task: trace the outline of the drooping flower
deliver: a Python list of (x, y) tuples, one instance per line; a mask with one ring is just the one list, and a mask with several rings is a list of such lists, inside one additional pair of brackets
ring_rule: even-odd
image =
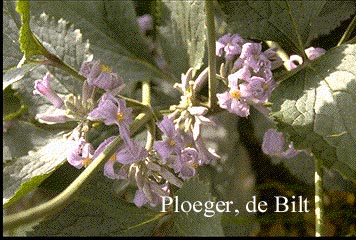
[(162, 197), (164, 196), (168, 196), (170, 193), (168, 184), (165, 184), (159, 185), (155, 182), (150, 181), (150, 182), (145, 183), (145, 190), (143, 189), (138, 189), (135, 194), (135, 196), (133, 202), (137, 207), (141, 207), (146, 204), (150, 204), (150, 206), (154, 207), (162, 203)]
[(67, 155), (67, 160), (70, 164), (78, 169), (81, 169), (82, 167), (86, 167), (92, 162), (94, 149), (90, 143), (86, 142), (84, 138), (80, 138), (79, 140), (75, 141), (75, 143), (73, 147), (69, 151)]
[(149, 31), (152, 30), (153, 30), (153, 21), (152, 17), (148, 14), (145, 14), (137, 18), (137, 22), (142, 33), (145, 34)]
[(208, 109), (204, 107), (199, 106), (195, 106), (193, 107), (188, 108), (189, 113), (193, 116), (194, 116), (195, 122), (194, 120), (193, 134), (193, 138), (196, 139), (200, 136), (201, 132), (201, 125), (211, 125), (214, 123), (208, 118), (203, 116), (208, 112)]
[(87, 78), (88, 84), (91, 86), (95, 86), (99, 88), (103, 89), (107, 91), (112, 91), (116, 93), (117, 93), (121, 90), (124, 85), (123, 80), (120, 76), (115, 73), (113, 73), (109, 67), (100, 63), (99, 61), (91, 61), (89, 62), (84, 62), (81, 67), (79, 73)]
[(301, 56), (297, 55), (291, 55), (289, 59), (286, 63), (286, 67), (287, 66), (289, 70), (295, 69), (296, 68), (303, 63), (303, 60)]
[(106, 125), (111, 125), (115, 124), (119, 127), (120, 135), (127, 144), (130, 144), (130, 134), (129, 127), (133, 120), (132, 112), (132, 108), (126, 108), (126, 101), (122, 99), (118, 99), (109, 94), (106, 94), (102, 96), (97, 108), (90, 112), (88, 116), (90, 120), (103, 120)]
[(283, 133), (277, 132), (277, 130), (275, 129), (268, 129), (264, 135), (263, 139), (262, 148), (263, 152), (268, 155), (273, 156), (275, 156), (288, 159), (294, 157), (299, 154), (302, 151), (294, 149), (292, 141), (289, 145), (288, 149), (284, 151), (284, 146), (285, 142)]
[(326, 53), (326, 50), (322, 48), (318, 48), (310, 47), (306, 49), (305, 48), (305, 52), (308, 58), (308, 59), (313, 60), (317, 58)]
[(165, 164), (166, 160), (173, 151), (178, 155), (179, 155), (182, 148), (182, 139), (180, 134), (175, 128), (173, 121), (166, 116), (164, 116), (163, 120), (159, 123), (157, 125), (162, 132), (163, 132), (166, 137), (164, 140), (155, 142), (154, 147), (154, 148), (162, 158), (163, 163)]
[(47, 72), (43, 79), (39, 79), (35, 81), (35, 87), (34, 85), (35, 90), (33, 90), (33, 94), (36, 94), (44, 96), (57, 108), (61, 108), (64, 104), (63, 100), (51, 89), (50, 82), (51, 77), (49, 72)]

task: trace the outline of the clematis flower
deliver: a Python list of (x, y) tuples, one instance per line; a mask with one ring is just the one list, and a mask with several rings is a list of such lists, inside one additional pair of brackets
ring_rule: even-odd
[(240, 88), (241, 92), (243, 92), (247, 99), (253, 100), (256, 99), (261, 102), (267, 102), (271, 94), (273, 89), (275, 86), (275, 82), (271, 79), (267, 82), (264, 78), (253, 76), (248, 82), (240, 84)]
[(175, 173), (179, 173), (179, 177), (183, 179), (187, 179), (192, 177), (195, 176), (196, 172), (196, 168), (198, 167), (198, 160), (199, 154), (197, 150), (193, 148), (187, 148), (183, 149), (179, 158), (177, 157), (172, 165), (173, 170), (174, 169)]
[(78, 169), (81, 169), (82, 167), (86, 167), (92, 162), (94, 149), (93, 148), (91, 144), (86, 142), (84, 138), (80, 138), (79, 140), (75, 141), (73, 148), (68, 151), (67, 156), (67, 160), (70, 164)]
[(120, 135), (127, 145), (131, 143), (130, 138), (129, 126), (133, 121), (132, 108), (127, 108), (125, 100), (116, 98), (109, 94), (102, 95), (102, 97), (98, 105), (99, 106), (89, 113), (88, 118), (91, 120), (103, 120), (106, 125), (111, 125), (115, 124), (119, 127)]
[(289, 145), (287, 150), (285, 151), (283, 150), (285, 142), (283, 133), (277, 132), (277, 130), (275, 129), (268, 129), (264, 135), (263, 140), (262, 149), (264, 153), (271, 156), (275, 156), (288, 159), (294, 157), (299, 154), (302, 151), (294, 149), (292, 141)]
[(36, 94), (44, 96), (57, 108), (60, 109), (64, 104), (63, 100), (51, 89), (50, 85), (50, 81), (51, 77), (49, 72), (47, 72), (43, 79), (39, 79), (35, 81), (35, 87), (34, 85), (35, 90), (33, 90), (33, 94)]
[(220, 57), (222, 56), (223, 52), (225, 52), (225, 58), (228, 60), (232, 60), (233, 58), (241, 53), (241, 47), (244, 42), (244, 39), (239, 36), (238, 34), (233, 34), (229, 33), (219, 38), (216, 42), (216, 55)]
[(224, 109), (226, 109), (230, 112), (242, 117), (247, 117), (249, 114), (249, 106), (247, 103), (247, 99), (248, 95), (245, 95), (245, 92), (241, 92), (239, 87), (238, 82), (231, 74), (228, 78), (229, 82), (229, 86), (230, 90), (225, 92), (221, 94), (217, 94), (218, 102), (220, 107)]
[(260, 71), (260, 68), (265, 68), (270, 69), (271, 67), (271, 63), (266, 56), (262, 53), (261, 52), (262, 48), (262, 44), (260, 43), (245, 43), (242, 47), (240, 58), (244, 60), (244, 65), (248, 66), (256, 73)]
[(99, 88), (103, 89), (107, 91), (113, 91), (114, 93), (118, 93), (123, 87), (124, 85), (123, 80), (120, 76), (115, 73), (113, 73), (109, 67), (100, 63), (99, 61), (91, 61), (89, 62), (84, 62), (81, 67), (79, 73), (87, 78), (88, 84), (91, 86), (95, 86)]
[(178, 155), (179, 155), (182, 148), (182, 139), (180, 134), (175, 128), (173, 121), (166, 116), (164, 116), (163, 120), (159, 123), (157, 125), (162, 132), (163, 132), (166, 137), (166, 139), (164, 140), (155, 142), (154, 147), (154, 148), (162, 158), (162, 161), (165, 165), (167, 159), (172, 152), (174, 152)]

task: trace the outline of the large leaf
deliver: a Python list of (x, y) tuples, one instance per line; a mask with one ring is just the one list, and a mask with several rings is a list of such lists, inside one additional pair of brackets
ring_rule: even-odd
[(111, 188), (112, 180), (106, 179), (94, 180), (76, 199), (60, 212), (54, 216), (34, 227), (34, 231), (27, 233), (31, 236), (116, 236), (120, 235), (141, 236), (152, 235), (153, 229), (157, 223), (157, 221), (160, 217), (159, 213), (154, 212), (145, 208), (138, 208), (134, 205), (126, 202), (115, 195)]
[(246, 38), (251, 38), (263, 40), (272, 40), (278, 42), (286, 49), (293, 50), (302, 55), (305, 48), (307, 48), (313, 39), (323, 34), (328, 34), (332, 30), (339, 26), (341, 22), (347, 19), (353, 14), (355, 14), (355, 3), (351, 1), (287, 1), (232, 1), (223, 4), (223, 8), (227, 16), (228, 27), (230, 31), (236, 32)]
[(206, 39), (205, 18), (205, 5), (204, 1), (162, 1), (162, 5), (160, 8), (162, 16), (162, 22), (159, 28), (159, 37), (164, 53), (166, 59), (173, 73), (177, 76), (179, 76), (192, 66), (196, 72), (202, 65), (204, 56)]
[[(75, 26), (81, 30), (84, 39), (89, 39), (90, 43), (90, 48), (97, 60), (102, 60), (102, 62), (108, 65), (125, 79), (130, 81), (146, 79), (159, 78), (172, 82), (174, 81), (164, 74), (153, 64), (153, 60), (147, 55), (147, 48), (142, 37), (137, 32), (138, 27), (135, 19), (131, 1), (120, 1), (116, 2), (100, 1), (77, 1), (73, 2), (53, 1), (35, 1), (31, 3), (31, 10), (33, 14), (38, 15), (44, 12), (58, 19), (62, 18), (75, 24)], [(123, 31), (122, 29), (129, 29), (133, 32), (128, 33), (127, 30)]]
[(70, 141), (63, 138), (63, 135), (58, 135), (54, 133), (40, 129), (28, 123), (19, 121), (5, 134), (3, 146), (4, 152), (3, 157), (9, 160), (3, 164), (3, 204), (7, 206), (38, 186), (42, 181), (48, 177), (50, 173), (54, 171), (57, 167), (65, 161), (66, 157), (65, 153), (70, 146)]
[[(173, 214), (173, 226), (170, 230), (168, 235), (187, 236), (219, 236), (223, 235), (223, 229), (221, 223), (221, 213), (215, 212), (215, 215), (211, 217), (204, 216), (204, 209), (201, 213), (196, 213), (193, 211), (185, 213), (181, 211)], [(208, 201), (216, 201), (214, 197), (210, 194), (210, 185), (202, 181), (199, 181), (197, 177), (196, 177), (185, 182), (182, 188), (177, 192), (177, 196), (179, 200), (179, 206), (183, 201), (187, 201), (193, 204), (195, 201), (199, 201), (203, 203), (203, 204)]]
[(356, 70), (355, 66), (356, 58), (356, 49), (355, 45), (344, 45), (331, 50), (324, 55), (312, 62), (308, 62), (299, 72), (292, 77), (282, 82), (273, 92), (271, 100), (273, 103), (273, 111), (272, 116), (278, 123), (278, 128), (290, 135), (290, 139), (294, 142), (296, 147), (300, 149), (309, 149), (318, 158), (322, 160), (324, 166), (338, 171), (344, 176), (353, 181), (356, 181), (356, 126), (355, 122), (356, 116)]

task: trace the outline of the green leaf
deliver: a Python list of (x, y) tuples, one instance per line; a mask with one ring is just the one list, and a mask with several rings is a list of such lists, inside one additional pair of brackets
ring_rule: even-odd
[(19, 33), (18, 35), (19, 30), (11, 14), (11, 9), (5, 4), (3, 8), (3, 71), (14, 66), (16, 66), (23, 55), (20, 50), (20, 47), (18, 41), (19, 37)]
[(65, 161), (66, 157), (66, 151), (70, 146), (70, 142), (61, 135), (57, 135), (52, 132), (42, 130), (28, 123), (19, 121), (4, 135), (4, 141), (3, 145), (4, 153), (4, 161), (8, 160), (3, 166), (3, 205), (6, 207), (36, 187), (45, 179), (49, 176), (49, 174)]
[[(204, 209), (201, 213), (196, 213), (192, 211), (187, 213), (181, 211), (178, 213), (173, 213), (173, 219), (174, 224), (172, 229), (170, 230), (170, 234), (180, 236), (220, 236), (224, 234), (223, 229), (221, 225), (221, 213), (215, 212), (215, 215), (211, 217), (204, 216)], [(193, 204), (195, 201), (199, 201), (203, 203), (203, 204), (208, 201), (216, 201), (214, 197), (210, 194), (210, 186), (206, 183), (199, 180), (196, 176), (195, 178), (186, 181), (181, 189), (177, 191), (177, 196), (179, 200), (179, 204), (183, 202), (183, 201), (187, 201)]]
[(28, 59), (32, 56), (39, 55), (45, 55), (46, 51), (33, 34), (30, 27), (30, 18), (29, 1), (27, 0), (21, 0), (17, 1), (16, 10), (21, 16), (21, 20), (22, 24), (20, 30), (20, 34), (19, 39), (21, 51), (24, 53), (24, 60)]
[(314, 61), (306, 63), (299, 72), (290, 78), (282, 82), (273, 92), (271, 100), (273, 104), (272, 111), (272, 116), (278, 124), (278, 128), (284, 132), (290, 134), (290, 140), (294, 142), (296, 147), (300, 149), (309, 149), (316, 157), (321, 159), (325, 167), (337, 170), (345, 177), (352, 181), (356, 181), (356, 127), (355, 123), (356, 115), (356, 70), (355, 66), (356, 58), (356, 49), (355, 45), (344, 45), (333, 49)]
[(204, 1), (162, 1), (162, 6), (160, 7), (162, 16), (162, 22), (159, 28), (159, 40), (163, 49), (164, 55), (173, 73), (178, 77), (183, 73), (185, 73), (190, 67), (194, 67), (194, 72), (200, 69), (203, 64), (203, 60), (205, 52), (206, 35), (205, 20)]
[[(58, 19), (62, 18), (70, 22), (75, 23), (75, 27), (80, 29), (84, 39), (89, 39), (90, 43), (90, 51), (93, 53), (95, 60), (100, 60), (105, 64), (110, 66), (112, 70), (124, 78), (128, 86), (125, 90), (128, 93), (132, 94), (136, 81), (150, 80), (169, 96), (176, 95), (176, 91), (172, 91), (172, 84), (177, 81), (164, 73), (153, 64), (153, 60), (148, 59), (146, 52), (147, 47), (142, 41), (142, 36), (138, 36), (136, 31), (137, 27), (132, 21), (136, 22), (133, 15), (123, 14), (116, 14), (127, 11), (132, 13), (132, 5), (131, 1), (120, 2), (96, 1), (65, 1), (32, 1), (31, 6), (32, 14), (39, 15), (45, 13)], [(129, 34), (125, 33), (129, 30), (122, 31), (119, 29), (127, 29), (134, 30)]]
[(346, 20), (353, 14), (355, 14), (355, 3), (350, 1), (290, 1), (237, 1), (227, 2), (223, 4), (223, 9), (227, 15), (227, 20), (229, 31), (240, 34), (246, 38), (252, 38), (262, 40), (272, 40), (280, 43), (281, 46), (294, 51), (300, 55), (304, 55), (304, 49), (308, 47), (312, 40), (323, 34), (327, 34), (340, 25), (342, 21)]
[(111, 187), (113, 182), (110, 179), (94, 180), (76, 199), (60, 212), (54, 216), (46, 220), (34, 227), (34, 231), (28, 233), (29, 236), (119, 236), (123, 235), (130, 236), (151, 236), (156, 223), (156, 220), (160, 219), (160, 214), (144, 208), (138, 208), (134, 205), (126, 202), (114, 194)]

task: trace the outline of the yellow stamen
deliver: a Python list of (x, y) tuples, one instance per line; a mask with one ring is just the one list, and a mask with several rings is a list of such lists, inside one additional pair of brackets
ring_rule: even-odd
[(118, 112), (120, 113), (117, 113), (117, 121), (120, 122), (124, 120), (124, 116), (122, 112)]
[(253, 56), (257, 61), (259, 59), (259, 55), (253, 55)]
[(105, 65), (101, 65), (100, 68), (101, 71), (104, 72), (109, 72), (110, 73), (112, 71), (111, 68)]
[(266, 83), (264, 83), (262, 87), (264, 89), (262, 90), (266, 90), (265, 91), (269, 89), (269, 85)]
[(230, 90), (230, 94), (233, 98), (237, 99), (240, 99), (241, 95), (241, 92), (238, 90), (232, 90), (231, 92)]
[(116, 154), (114, 154), (110, 157), (109, 161), (114, 162), (116, 161)]
[(86, 168), (92, 161), (92, 159), (88, 157), (84, 159), (83, 162), (83, 166)]
[(169, 145), (173, 147), (174, 145), (175, 147), (176, 142), (174, 140), (170, 139), (168, 142)]
[(190, 164), (192, 165), (191, 166), (196, 169), (197, 167), (198, 169), (198, 164), (194, 162)]

